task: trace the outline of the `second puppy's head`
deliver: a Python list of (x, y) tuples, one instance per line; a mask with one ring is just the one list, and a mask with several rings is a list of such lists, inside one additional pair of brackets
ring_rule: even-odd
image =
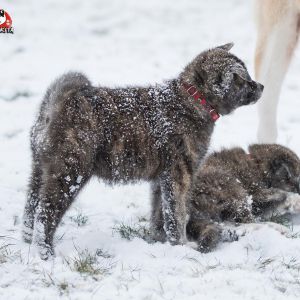
[(261, 97), (264, 87), (259, 83), (252, 80), (243, 62), (238, 58), (229, 52), (233, 45), (232, 43), (224, 45), (203, 52), (194, 59), (185, 69), (181, 74), (181, 81), (194, 85), (203, 95), (207, 102), (216, 109), (219, 114), (224, 115), (228, 114), (240, 106), (251, 104), (256, 102)]
[(300, 161), (297, 155), (292, 151), (286, 147), (278, 144), (255, 144), (250, 146), (249, 147), (249, 153), (255, 158), (259, 165), (258, 167), (263, 173), (265, 180), (269, 187), (276, 188), (289, 192), (300, 193)]

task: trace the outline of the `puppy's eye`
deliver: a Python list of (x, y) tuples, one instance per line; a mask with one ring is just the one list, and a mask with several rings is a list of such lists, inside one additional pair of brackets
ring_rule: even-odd
[(234, 76), (235, 83), (236, 83), (242, 86), (242, 85), (246, 85), (246, 81), (237, 74), (235, 73), (233, 74)]
[(292, 174), (289, 167), (284, 163), (282, 163), (275, 173), (278, 179), (282, 181), (290, 180), (292, 178)]
[(219, 73), (216, 79), (216, 84), (221, 84), (223, 81), (222, 75), (220, 74)]

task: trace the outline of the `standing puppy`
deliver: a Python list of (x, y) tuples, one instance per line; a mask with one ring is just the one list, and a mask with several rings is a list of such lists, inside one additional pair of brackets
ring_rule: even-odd
[(284, 77), (290, 62), (296, 45), (298, 40), (300, 29), (300, 0), (256, 0), (257, 30), (257, 40), (255, 58), (255, 73), (257, 79), (265, 85), (265, 90), (258, 107), (259, 118), (258, 137), (259, 142), (271, 143), (276, 142), (277, 134), (277, 109), (281, 87)]
[(297, 206), (299, 211), (300, 204), (289, 203), (288, 197), (289, 193), (300, 193), (300, 161), (296, 154), (284, 146), (273, 144), (255, 144), (250, 146), (248, 155), (242, 148), (225, 149), (210, 155), (195, 174), (194, 183), (189, 194), (188, 200), (190, 219), (187, 225), (187, 233), (189, 238), (198, 242), (199, 250), (205, 252), (215, 247), (227, 233), (227, 229), (219, 224), (225, 221), (243, 223), (249, 223), (258, 220), (267, 220), (276, 211), (288, 212), (291, 206)]
[[(252, 81), (243, 62), (228, 52), (233, 44), (227, 44), (202, 53), (194, 59), (176, 79), (168, 81), (164, 84), (151, 87), (139, 87), (117, 88), (94, 87), (84, 75), (77, 73), (69, 73), (56, 80), (49, 88), (42, 103), (38, 119), (32, 130), (31, 141), (33, 156), (33, 166), (28, 197), (25, 208), (23, 237), (30, 243), (35, 226), (35, 242), (38, 246), (42, 258), (46, 259), (53, 254), (53, 237), (58, 224), (80, 190), (93, 174), (111, 184), (146, 180), (152, 183), (153, 203), (152, 227), (154, 237), (158, 240), (167, 240), (173, 244), (181, 244), (185, 242), (186, 205), (186, 194), (190, 186), (192, 176), (198, 164), (205, 155), (218, 114), (226, 115), (238, 107), (256, 102), (262, 94), (263, 86), (256, 82)], [(204, 98), (200, 98), (200, 91)]]

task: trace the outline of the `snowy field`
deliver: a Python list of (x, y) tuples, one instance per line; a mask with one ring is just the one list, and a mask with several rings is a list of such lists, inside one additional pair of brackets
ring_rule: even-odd
[[(142, 183), (137, 185), (111, 188), (95, 180), (88, 185), (65, 217), (56, 235), (56, 258), (49, 262), (41, 261), (34, 248), (22, 242), (20, 237), (21, 221), (31, 163), (29, 144), (29, 132), (47, 85), (57, 76), (68, 70), (79, 70), (87, 74), (95, 84), (104, 84), (112, 86), (130, 84), (148, 84), (175, 77), (190, 60), (202, 50), (220, 44), (232, 41), (236, 43), (232, 51), (245, 61), (252, 75), (255, 34), (251, 1), (229, 0), (222, 1), (218, 0), (153, 0), (149, 1), (131, 0), (94, 0), (86, 1), (72, 0), (56, 1), (44, 0), (13, 1), (3, 0), (0, 6), (12, 15), (15, 35), (0, 35), (0, 258), (0, 299), (120, 299), (176, 299), (180, 300), (241, 299), (300, 299), (300, 222), (295, 219), (287, 237), (268, 227), (251, 232), (236, 242), (219, 246), (217, 250), (208, 254), (201, 254), (186, 246), (172, 246), (160, 243), (150, 244), (138, 237), (147, 229), (150, 209), (148, 184)], [(281, 97), (279, 123), (279, 142), (300, 154), (299, 130), (300, 126), (299, 106), (300, 94), (300, 52), (299, 48), (285, 82)], [(233, 115), (218, 120), (210, 151), (225, 146), (239, 145), (244, 147), (255, 141), (257, 122), (255, 106), (237, 110)]]

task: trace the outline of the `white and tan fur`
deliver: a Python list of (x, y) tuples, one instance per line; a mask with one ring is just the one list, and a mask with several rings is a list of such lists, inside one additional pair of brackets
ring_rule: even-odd
[(281, 87), (284, 77), (289, 65), (298, 40), (300, 29), (300, 0), (256, 0), (257, 43), (255, 57), (255, 68), (256, 78), (263, 83), (265, 87), (263, 95), (258, 105), (259, 122), (258, 131), (258, 138), (259, 142), (268, 143), (272, 143), (276, 141), (277, 137), (277, 109)]

